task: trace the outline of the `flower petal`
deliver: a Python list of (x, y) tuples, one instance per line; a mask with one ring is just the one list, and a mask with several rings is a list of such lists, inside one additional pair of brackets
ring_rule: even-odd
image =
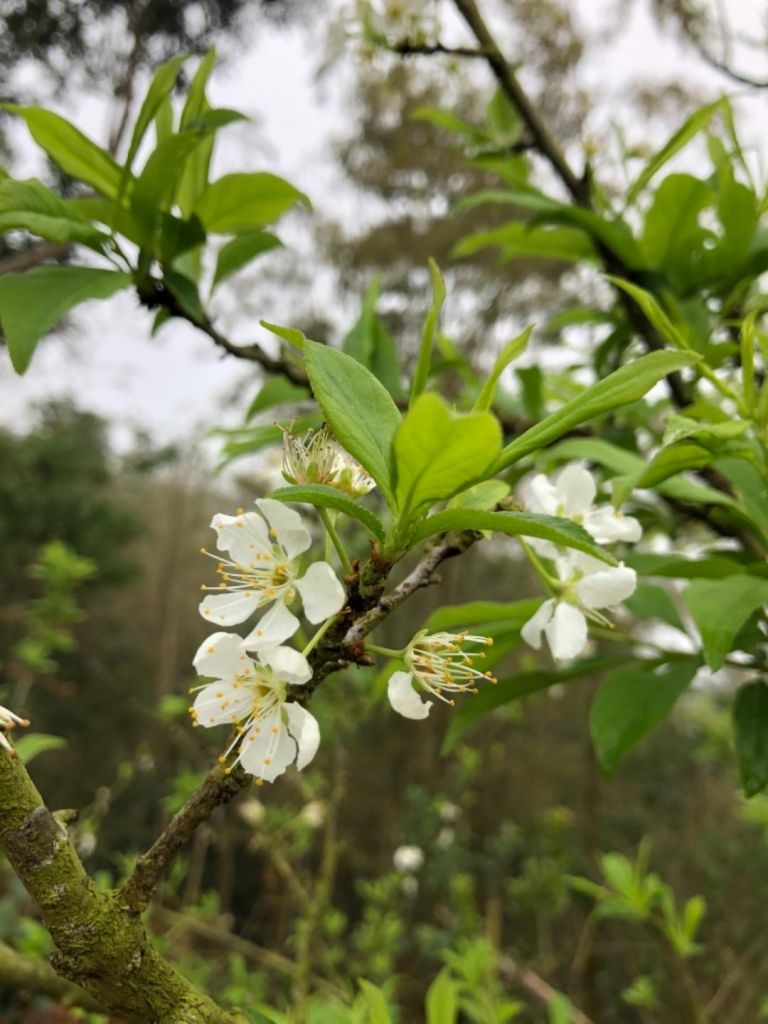
[(624, 515), (610, 506), (606, 505), (588, 511), (583, 517), (583, 525), (597, 543), (610, 543), (621, 541), (632, 543), (639, 541), (642, 536), (642, 528), (638, 520), (633, 517)]
[(554, 599), (545, 600), (531, 618), (525, 624), (521, 630), (521, 637), (527, 644), (537, 650), (541, 648), (541, 639), (542, 633), (549, 623), (552, 617), (555, 603)]
[(551, 515), (557, 512), (559, 502), (556, 488), (544, 474), (537, 474), (528, 484), (529, 499), (527, 503), (532, 511)]
[(260, 653), (260, 660), (271, 668), (278, 679), (283, 682), (294, 685), (300, 685), (305, 683), (312, 677), (312, 671), (305, 656), (296, 650), (286, 646), (279, 646)]
[(239, 759), (245, 771), (264, 781), (273, 782), (294, 761), (297, 751), (296, 743), (289, 733), (282, 720), (282, 706), (277, 704), (273, 712), (249, 729), (241, 742)]
[(280, 502), (273, 499), (261, 499), (256, 501), (256, 505), (268, 522), (271, 530), (278, 543), (283, 549), (289, 559), (293, 559), (308, 549), (311, 545), (311, 535), (304, 525), (299, 513)]
[(283, 599), (278, 599), (267, 613), (259, 620), (254, 628), (242, 642), (243, 650), (265, 651), (278, 646), (295, 634), (299, 627), (299, 621), (288, 609)]
[(576, 585), (575, 589), (579, 599), (585, 608), (592, 609), (598, 609), (617, 604), (629, 597), (634, 592), (637, 581), (636, 572), (632, 569), (621, 565), (615, 568), (607, 568), (583, 577)]
[(267, 525), (262, 517), (255, 513), (244, 513), (234, 516), (219, 514), (215, 515), (210, 524), (217, 534), (217, 546), (220, 551), (227, 551), (235, 562), (245, 565), (253, 563), (257, 555), (273, 557), (272, 546), (269, 540)]
[(302, 578), (296, 581), (296, 586), (301, 596), (306, 617), (311, 623), (319, 623), (336, 613), (345, 605), (346, 593), (332, 568), (326, 561), (312, 563)]
[(284, 705), (284, 711), (288, 719), (288, 730), (296, 743), (298, 752), (296, 762), (297, 769), (302, 770), (312, 761), (317, 752), (320, 741), (320, 732), (318, 723), (312, 714), (299, 704), (295, 702), (289, 702)]
[(254, 689), (241, 683), (219, 681), (206, 686), (197, 694), (193, 707), (194, 720), (202, 727), (209, 727), (238, 722), (248, 717), (253, 708), (254, 698)]
[(586, 619), (582, 611), (574, 606), (564, 602), (558, 602), (551, 619), (544, 629), (551, 652), (554, 658), (558, 660), (571, 660), (581, 653), (586, 645), (588, 636)]
[(206, 639), (200, 646), (193, 659), (193, 665), (199, 675), (224, 680), (230, 680), (246, 671), (253, 671), (254, 665), (241, 648), (240, 637), (235, 633), (217, 632)]
[(433, 702), (423, 700), (412, 684), (412, 673), (403, 671), (396, 671), (390, 678), (388, 684), (388, 698), (393, 709), (406, 718), (417, 720), (425, 719), (428, 715)]
[(593, 503), (596, 493), (596, 485), (593, 477), (584, 467), (577, 464), (571, 464), (561, 471), (556, 480), (556, 487), (558, 502), (566, 516), (574, 516), (585, 512)]
[(218, 594), (211, 594), (202, 601), (199, 607), (200, 614), (206, 619), (217, 625), (229, 626), (241, 623), (251, 615), (258, 607), (267, 602), (262, 591), (251, 590), (239, 590), (231, 592), (223, 591)]

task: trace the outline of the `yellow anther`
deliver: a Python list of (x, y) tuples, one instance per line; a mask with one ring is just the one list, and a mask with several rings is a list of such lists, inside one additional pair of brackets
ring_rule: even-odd
[(263, 784), (263, 779), (259, 778), (258, 777), (255, 781), (255, 784), (258, 786), (262, 786)]
[(266, 765), (270, 765), (272, 762), (273, 761), (269, 758), (265, 758), (263, 763)]
[(215, 646), (212, 645), (207, 648), (207, 653), (211, 654), (215, 652)]
[(242, 515), (245, 513), (245, 509), (243, 507), (239, 507), (235, 510), (237, 515)]

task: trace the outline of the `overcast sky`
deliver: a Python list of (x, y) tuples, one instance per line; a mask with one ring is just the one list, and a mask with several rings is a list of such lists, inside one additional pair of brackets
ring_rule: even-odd
[[(75, 315), (68, 336), (42, 345), (28, 374), (22, 380), (13, 375), (5, 352), (0, 352), (0, 422), (23, 429), (35, 402), (55, 396), (73, 395), (79, 404), (109, 417), (116, 425), (116, 442), (125, 446), (135, 425), (148, 430), (160, 442), (198, 437), (215, 421), (237, 425), (245, 402), (258, 388), (253, 370), (232, 359), (221, 359), (209, 340), (185, 324), (172, 323), (154, 340), (149, 339), (150, 318), (128, 294), (90, 305)], [(218, 158), (217, 171), (266, 169), (283, 174), (308, 194), (319, 211), (340, 203), (340, 179), (329, 155), (329, 142), (343, 126), (343, 83), (331, 76), (318, 92), (315, 74), (320, 48), (315, 34), (299, 25), (289, 29), (262, 28), (249, 50), (213, 76), (210, 92), (214, 105), (233, 106), (252, 116), (255, 124), (231, 128)], [(631, 17), (584, 62), (583, 81), (602, 97), (594, 128), (621, 114), (613, 99), (629, 79), (679, 79), (698, 83), (705, 92), (734, 91), (733, 85), (682, 50), (673, 37), (659, 34), (647, 12), (647, 0), (639, 0)], [(218, 311), (235, 340), (265, 339), (258, 317), (286, 323), (290, 310), (261, 309), (237, 315), (234, 289), (223, 295)], [(109, 107), (102, 97), (74, 96), (66, 103), (50, 101), (94, 137), (105, 139)], [(742, 105), (747, 136), (758, 146), (766, 131), (765, 102), (761, 96)], [(605, 28), (607, 0), (579, 0), (576, 5), (584, 24), (597, 33)], [(764, 0), (728, 0), (735, 21), (754, 24), (766, 14)], [(17, 174), (38, 174), (41, 165), (33, 148), (24, 146)], [(321, 278), (314, 287), (313, 298), (320, 304), (334, 301)], [(299, 228), (288, 225), (279, 231), (286, 241), (302, 237)], [(644, 126), (626, 125), (627, 132), (642, 140)], [(244, 395), (242, 402), (232, 403), (233, 394)], [(459, 26), (447, 30), (458, 38)]]

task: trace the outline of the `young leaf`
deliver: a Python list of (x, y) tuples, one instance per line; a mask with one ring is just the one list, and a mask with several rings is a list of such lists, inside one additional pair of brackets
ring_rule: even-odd
[(175, 199), (179, 183), (186, 163), (192, 154), (205, 140), (205, 133), (186, 131), (167, 138), (151, 153), (136, 181), (130, 196), (130, 208), (144, 232), (145, 244), (151, 244), (162, 213), (170, 211)]
[(271, 323), (265, 320), (259, 320), (260, 326), (276, 336), (287, 342), (295, 348), (303, 352), (308, 339), (300, 330)]
[(240, 234), (262, 228), (276, 220), (298, 202), (310, 207), (308, 197), (283, 179), (269, 172), (229, 174), (210, 184), (205, 190), (196, 205), (195, 210), (209, 233)]
[(181, 66), (188, 59), (188, 55), (181, 55), (162, 64), (157, 68), (143, 101), (137, 117), (125, 160), (125, 171), (130, 171), (132, 163), (147, 130), (162, 104), (169, 96), (175, 84)]
[(397, 484), (396, 493), (397, 501), (403, 511), (413, 512), (421, 507), (449, 498), (483, 476), (498, 457), (501, 447), (501, 429), (495, 417), (488, 413), (453, 414), (442, 399), (433, 394), (421, 394), (413, 403), (394, 439), (394, 456)]
[(94, 227), (76, 207), (62, 199), (36, 179), (21, 180), (8, 179), (0, 181), (0, 233), (14, 229), (22, 229), (47, 240), (59, 243), (80, 243), (100, 252), (107, 236)]
[(768, 784), (768, 685), (761, 681), (755, 681), (742, 686), (736, 696), (733, 707), (733, 718), (735, 747), (743, 788), (746, 796), (751, 797), (765, 789)]
[(448, 504), (448, 508), (463, 508), (470, 509), (491, 510), (501, 501), (509, 495), (511, 488), (509, 484), (504, 481), (496, 479), (492, 479), (480, 482), (454, 496)]
[(216, 52), (213, 48), (206, 53), (200, 63), (190, 83), (180, 120), (180, 129), (184, 129), (202, 112), (207, 109), (208, 105), (205, 92), (210, 75), (215, 65), (216, 57)]
[(426, 1000), (426, 1024), (456, 1024), (458, 1012), (458, 989), (448, 969), (444, 968), (437, 976), (427, 991)]
[(423, 327), (421, 344), (416, 368), (413, 377), (409, 402), (413, 403), (425, 389), (430, 374), (432, 348), (438, 328), (440, 313), (446, 296), (445, 285), (440, 270), (436, 262), (430, 258), (429, 263), (430, 276), (432, 281), (433, 299)]
[(339, 511), (348, 516), (356, 519), (380, 542), (384, 542), (385, 532), (383, 524), (372, 512), (335, 488), (317, 484), (304, 484), (283, 487), (271, 493), (270, 497), (287, 503), (306, 503), (318, 508), (327, 508)]
[(487, 410), (492, 406), (499, 378), (508, 365), (524, 352), (534, 325), (528, 325), (523, 332), (508, 342), (503, 348), (498, 356), (491, 373), (484, 385), (473, 406), (474, 410)]
[(639, 400), (663, 377), (690, 364), (694, 360), (691, 356), (683, 352), (661, 351), (648, 354), (633, 361), (588, 388), (505, 447), (502, 452), (499, 467), (504, 468), (514, 463), (527, 454), (544, 447), (573, 427), (621, 406)]
[(61, 749), (66, 746), (66, 740), (59, 736), (43, 733), (32, 733), (19, 738), (14, 745), (18, 756), (25, 765), (30, 763), (32, 759), (47, 751)]
[(698, 668), (698, 660), (686, 659), (663, 666), (657, 673), (646, 669), (631, 670), (621, 669), (608, 676), (601, 684), (592, 703), (590, 714), (590, 733), (597, 758), (604, 773), (609, 775), (614, 772), (622, 756), (634, 745), (668, 716), (678, 699), (690, 684)]
[(89, 185), (104, 195), (114, 199), (118, 195), (122, 171), (111, 156), (62, 117), (50, 111), (37, 107), (12, 104), (0, 104), (0, 109), (6, 109), (23, 117), (32, 136), (37, 143), (64, 172)]
[(246, 420), (251, 420), (254, 416), (268, 408), (287, 403), (294, 403), (308, 400), (310, 396), (307, 389), (296, 384), (282, 376), (273, 376), (266, 381), (249, 407), (246, 416)]
[(379, 292), (379, 278), (374, 277), (364, 297), (361, 312), (357, 322), (344, 338), (342, 344), (342, 350), (369, 368), (393, 396), (399, 397), (402, 392), (401, 377), (402, 373), (394, 341), (377, 314), (376, 308)]
[(684, 337), (662, 309), (653, 295), (649, 292), (626, 280), (606, 274), (608, 280), (633, 298), (657, 332), (671, 345), (675, 348), (682, 349), (690, 348)]
[(369, 1024), (392, 1024), (392, 1020), (384, 994), (381, 989), (370, 982), (361, 978), (359, 981), (363, 998), (369, 1014)]
[(768, 602), (768, 581), (747, 575), (735, 575), (716, 580), (697, 579), (687, 587), (683, 595), (684, 601), (701, 636), (705, 659), (711, 669), (719, 669), (725, 661), (736, 635), (752, 614)]
[(217, 262), (212, 284), (212, 289), (228, 277), (240, 270), (258, 256), (275, 248), (282, 247), (282, 243), (278, 237), (269, 232), (259, 230), (238, 235), (223, 246), (218, 255)]
[(395, 503), (389, 466), (393, 440), (403, 420), (389, 393), (371, 372), (351, 357), (337, 350), (305, 339), (304, 346), (305, 364), (311, 387), (333, 434), (344, 448), (372, 475), (390, 506)]
[(79, 303), (92, 299), (104, 299), (132, 284), (131, 274), (106, 270), (69, 266), (41, 266), (22, 273), (8, 273), (0, 276), (0, 318), (13, 365), (18, 374), (25, 373), (38, 342), (62, 317)]
[(606, 551), (598, 546), (580, 525), (570, 520), (552, 516), (532, 513), (497, 512), (467, 509), (448, 509), (431, 515), (417, 527), (414, 533), (414, 540), (423, 540), (434, 535), (451, 531), (474, 530), (483, 531), (487, 530), (514, 536), (532, 537), (548, 540), (558, 546), (579, 550), (612, 565), (616, 562)]

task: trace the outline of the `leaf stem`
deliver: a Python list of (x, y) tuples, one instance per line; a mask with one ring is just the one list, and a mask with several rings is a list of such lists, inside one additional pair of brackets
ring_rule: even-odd
[(552, 576), (546, 569), (537, 555), (526, 541), (521, 537), (517, 537), (518, 540), (524, 552), (528, 558), (532, 566), (547, 588), (552, 594), (558, 594), (562, 586), (561, 581)]
[(328, 537), (335, 548), (340, 560), (345, 575), (351, 575), (353, 571), (351, 563), (335, 527), (332, 516), (326, 508), (320, 508), (319, 513), (327, 532)]

